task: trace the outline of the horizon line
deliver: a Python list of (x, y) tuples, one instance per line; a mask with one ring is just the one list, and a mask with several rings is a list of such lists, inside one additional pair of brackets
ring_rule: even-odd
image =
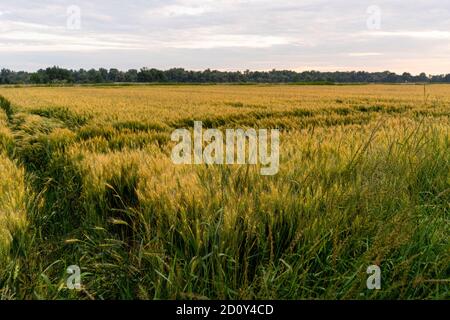
[(5, 70), (16, 72), (36, 73), (39, 71), (53, 68), (57, 68), (71, 71), (90, 70), (97, 70), (103, 69), (108, 71), (111, 70), (117, 70), (120, 72), (127, 72), (131, 70), (135, 70), (140, 71), (144, 69), (151, 70), (166, 71), (180, 69), (190, 72), (203, 72), (207, 71), (228, 73), (239, 72), (243, 73), (248, 72), (261, 72), (265, 73), (274, 72), (287, 72), (302, 73), (307, 72), (330, 73), (367, 73), (371, 74), (376, 73), (390, 73), (398, 75), (408, 74), (412, 76), (418, 76), (425, 74), (427, 77), (432, 76), (437, 76), (450, 74), (445, 72), (437, 74), (432, 73), (428, 73), (424, 71), (419, 73), (412, 73), (407, 71), (401, 72), (392, 71), (388, 69), (376, 71), (370, 71), (358, 69), (338, 70), (321, 70), (313, 68), (309, 69), (287, 69), (283, 68), (277, 69), (278, 68), (258, 69), (228, 69), (212, 68), (210, 67), (202, 69), (198, 69), (194, 68), (190, 69), (183, 67), (175, 67), (161, 68), (144, 66), (137, 68), (128, 68), (126, 69), (114, 67), (94, 67), (90, 68), (76, 67), (62, 67), (58, 65), (51, 65), (53, 66), (42, 67), (38, 69), (30, 70), (24, 70), (13, 69), (6, 67), (0, 67), (0, 71)]

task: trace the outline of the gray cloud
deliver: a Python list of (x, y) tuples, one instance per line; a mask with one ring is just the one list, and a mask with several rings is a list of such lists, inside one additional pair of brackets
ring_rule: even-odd
[[(55, 64), (70, 68), (113, 67), (124, 69), (144, 66), (166, 68), (178, 66), (195, 69), (213, 68), (234, 70), (247, 68), (265, 70), (274, 68), (332, 70), (346, 70), (361, 69), (373, 71), (384, 70), (437, 73), (450, 73), (450, 62), (447, 58), (450, 52), (450, 4), (434, 0), (399, 1), (315, 0), (163, 0), (97, 1), (77, 0), (67, 1), (45, 0), (38, 2), (19, 0), (2, 0), (0, 7), (0, 67), (30, 70)], [(80, 7), (81, 29), (69, 29), (67, 7), (74, 5)], [(369, 29), (367, 22), (371, 15), (367, 11), (372, 5), (380, 9), (380, 19), (378, 27)]]

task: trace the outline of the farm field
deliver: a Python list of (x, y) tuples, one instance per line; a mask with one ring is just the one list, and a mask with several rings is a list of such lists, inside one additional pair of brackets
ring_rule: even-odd
[[(161, 86), (0, 87), (0, 299), (450, 299), (450, 85), (354, 85), (332, 86), (260, 85), (205, 85)], [(202, 121), (206, 128), (280, 129), (280, 166), (277, 175), (261, 176), (255, 165), (175, 165), (170, 158), (172, 148), (171, 133), (178, 128), (192, 129), (195, 121)], [(382, 290), (368, 290), (366, 268), (372, 265), (381, 266)], [(81, 266), (82, 290), (68, 290), (66, 269), (72, 265)]]

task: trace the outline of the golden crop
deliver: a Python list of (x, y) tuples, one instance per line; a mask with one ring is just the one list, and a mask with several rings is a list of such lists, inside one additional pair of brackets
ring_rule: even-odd
[[(0, 92), (11, 104), (0, 117), (0, 141), (3, 148), (0, 171), (5, 180), (0, 184), (0, 248), (9, 238), (11, 221), (43, 238), (41, 246), (51, 248), (45, 255), (35, 256), (35, 272), (44, 272), (50, 280), (37, 286), (37, 294), (46, 296), (49, 288), (64, 286), (61, 272), (64, 266), (52, 265), (55, 259), (66, 265), (80, 263), (91, 276), (86, 279), (85, 290), (88, 297), (139, 298), (343, 298), (376, 297), (433, 298), (446, 296), (449, 289), (422, 281), (427, 278), (444, 278), (449, 262), (450, 157), (449, 146), (450, 86), (388, 85), (331, 86), (251, 85), (201, 86), (39, 87), (0, 88)], [(172, 130), (193, 127), (193, 121), (202, 121), (209, 128), (277, 128), (281, 129), (280, 172), (272, 177), (262, 177), (255, 165), (174, 165), (170, 159)], [(383, 292), (366, 292), (364, 285), (365, 268), (372, 264), (384, 265), (386, 286)], [(59, 290), (50, 298), (80, 296)], [(17, 290), (14, 295), (27, 295), (27, 290)], [(34, 241), (29, 250), (39, 250)], [(28, 187), (34, 191), (24, 196)]]

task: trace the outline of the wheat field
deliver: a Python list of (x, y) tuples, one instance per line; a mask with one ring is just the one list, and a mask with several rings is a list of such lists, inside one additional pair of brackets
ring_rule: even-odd
[[(450, 139), (450, 85), (357, 85), (325, 86), (275, 85), (150, 85), (141, 86), (0, 87), (0, 299), (441, 299), (450, 297)], [(256, 165), (175, 165), (171, 159), (171, 131), (180, 128), (192, 129), (194, 121), (202, 121), (207, 128), (259, 128), (280, 130), (280, 169), (276, 176), (261, 176)], [(382, 269), (382, 290), (367, 290), (367, 267), (376, 264)], [(68, 290), (66, 268), (71, 265), (81, 266), (82, 290)]]

